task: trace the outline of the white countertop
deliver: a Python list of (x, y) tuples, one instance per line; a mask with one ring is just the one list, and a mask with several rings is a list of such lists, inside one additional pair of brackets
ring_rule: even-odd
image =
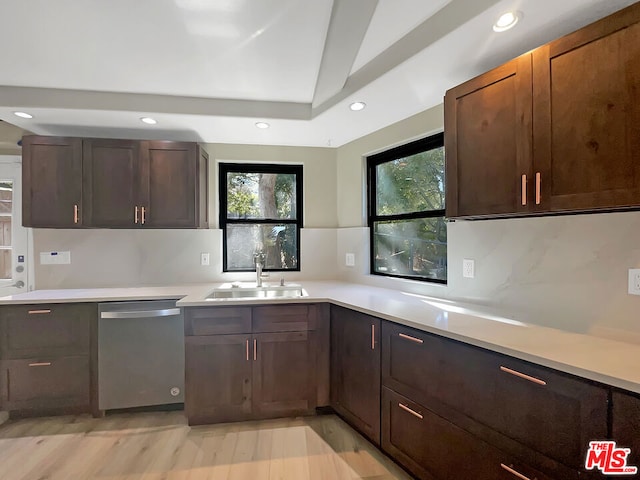
[(309, 295), (301, 298), (217, 300), (213, 302), (204, 299), (217, 284), (205, 284), (153, 287), (52, 290), (42, 290), (0, 298), (0, 305), (72, 302), (92, 302), (182, 298), (178, 306), (208, 306), (311, 302), (329, 302), (401, 324), (509, 355), (582, 377), (635, 392), (640, 393), (640, 345), (621, 342), (524, 323), (512, 319), (484, 313), (480, 307), (458, 304), (445, 300), (376, 287), (338, 282), (300, 282)]

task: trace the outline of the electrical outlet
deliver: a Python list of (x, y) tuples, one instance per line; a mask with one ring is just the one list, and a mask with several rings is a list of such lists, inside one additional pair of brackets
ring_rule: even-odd
[(345, 265), (349, 267), (354, 267), (355, 265), (355, 254), (351, 253), (346, 253), (345, 258)]
[(629, 269), (628, 274), (628, 293), (631, 295), (640, 295), (640, 269)]
[(473, 259), (463, 259), (463, 277), (466, 278), (474, 278), (475, 276), (475, 263)]
[(201, 253), (201, 262), (200, 260), (201, 266), (209, 266), (210, 264), (210, 255), (207, 251), (207, 253)]

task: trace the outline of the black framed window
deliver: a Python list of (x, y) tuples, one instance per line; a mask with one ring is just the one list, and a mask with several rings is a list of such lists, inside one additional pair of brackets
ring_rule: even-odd
[(367, 158), (368, 187), (368, 218), (370, 230), (371, 274), (381, 275), (421, 280), (438, 283), (447, 283), (447, 233), (445, 217), (445, 181), (444, 134), (440, 133), (372, 156)]
[(302, 165), (242, 164), (219, 163), (220, 216), (219, 223), (223, 233), (223, 271), (255, 271), (255, 255), (264, 254), (264, 271), (300, 271), (300, 230), (302, 226), (302, 174)]

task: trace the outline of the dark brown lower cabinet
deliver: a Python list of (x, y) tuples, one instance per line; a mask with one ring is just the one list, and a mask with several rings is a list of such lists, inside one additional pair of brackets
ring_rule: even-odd
[[(614, 391), (612, 397), (612, 438), (616, 443), (618, 447), (627, 448), (631, 450), (627, 459), (627, 466), (636, 466), (640, 472), (640, 393), (635, 395)], [(628, 476), (625, 478), (640, 478), (640, 473), (635, 476)]]
[(420, 405), (387, 388), (383, 388), (382, 401), (382, 447), (397, 461), (419, 478), (425, 480), (458, 480), (463, 479), (486, 480), (507, 480), (522, 479), (551, 480), (553, 479), (523, 463), (474, 436)]
[(90, 408), (90, 369), (88, 356), (72, 356), (70, 357), (19, 359), (4, 360), (0, 363), (2, 367), (2, 407), (6, 410), (39, 410), (50, 411), (54, 409), (73, 407), (86, 411)]
[(331, 402), (333, 409), (377, 445), (380, 445), (380, 364), (381, 354), (379, 338), (381, 321), (374, 317), (331, 305)]
[[(327, 396), (318, 393), (327, 390), (328, 369), (328, 317), (315, 330), (318, 313), (328, 310), (316, 305), (277, 305), (260, 307), (224, 307), (188, 308), (185, 312), (185, 349), (186, 353), (185, 394), (185, 410), (190, 424), (199, 424), (313, 414), (319, 400)], [(323, 337), (327, 343), (326, 347), (320, 344)]]
[(315, 342), (313, 338), (315, 332), (305, 331), (299, 332), (267, 333), (254, 335), (254, 356), (252, 381), (254, 414), (261, 418), (294, 415), (310, 414), (314, 412), (316, 405), (316, 353)]
[(250, 417), (252, 412), (251, 389), (252, 360), (249, 354), (251, 335), (218, 335), (185, 337), (185, 410), (190, 424), (199, 424), (241, 420)]

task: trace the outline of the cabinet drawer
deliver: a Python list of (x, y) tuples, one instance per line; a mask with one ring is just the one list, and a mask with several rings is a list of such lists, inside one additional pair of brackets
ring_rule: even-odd
[(575, 469), (582, 468), (589, 441), (607, 436), (607, 390), (578, 379), (519, 360), (397, 325), (384, 322), (383, 328), (383, 385), (404, 394), (437, 412), (443, 411), (443, 405), (453, 409), (505, 436)]
[(200, 308), (185, 308), (185, 335), (189, 336), (251, 333), (252, 316), (251, 307), (208, 307)]
[(55, 358), (40, 357), (31, 359), (5, 360), (0, 363), (2, 367), (2, 407), (7, 410), (34, 409), (47, 409), (63, 407), (80, 407), (89, 405), (90, 377), (89, 356), (71, 356)]
[(0, 325), (0, 349), (2, 358), (28, 358), (38, 356), (82, 355), (89, 353), (90, 337), (90, 322), (97, 317), (97, 306), (93, 304), (44, 304), (27, 306), (5, 307), (1, 308), (2, 318)]
[(277, 306), (269, 306), (255, 307), (253, 311), (253, 332), (259, 333), (282, 332), (316, 330), (316, 310), (315, 305), (279, 305)]
[[(386, 388), (383, 388), (382, 431), (382, 448), (422, 480), (455, 480), (464, 479), (485, 480), (507, 480), (524, 479), (549, 480), (553, 479), (481, 440), (420, 405)], [(563, 473), (562, 480), (577, 479), (577, 471), (574, 475)]]

